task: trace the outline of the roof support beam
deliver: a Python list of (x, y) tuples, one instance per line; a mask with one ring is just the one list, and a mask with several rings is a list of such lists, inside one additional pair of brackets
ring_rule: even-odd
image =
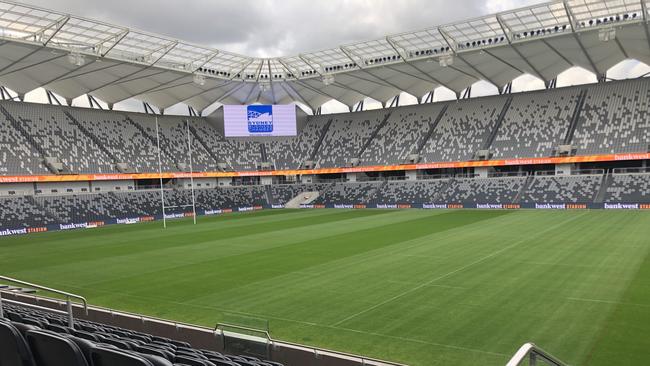
[(316, 93), (334, 100), (336, 100), (344, 104), (346, 103), (344, 103), (333, 96), (329, 94), (319, 90), (300, 80), (296, 80), (296, 83)]
[(260, 85), (256, 83), (255, 84), (251, 83), (243, 83), (245, 84), (249, 84), (252, 86), (246, 97), (242, 102), (242, 104), (247, 104), (247, 102), (250, 98), (253, 92), (256, 88), (256, 87), (260, 87), (259, 88), (261, 93), (261, 87), (258, 86)]
[(268, 69), (269, 81), (271, 92), (272, 100), (273, 104), (276, 104), (276, 99), (275, 92), (273, 88), (273, 77), (271, 67), (271, 63), (270, 59), (268, 60), (267, 61)]
[[(54, 78), (47, 81), (43, 82), (43, 86), (46, 86), (51, 83), (55, 82), (64, 78), (88, 66), (93, 64), (94, 63), (87, 62), (87, 63), (68, 71)], [(97, 70), (92, 70), (95, 71)]]
[(105, 56), (118, 44), (130, 33), (129, 29), (124, 29), (124, 30), (113, 37), (111, 37), (103, 41), (96, 45), (96, 47), (103, 45), (103, 44), (111, 39), (115, 39), (112, 43), (107, 49), (100, 53), (100, 54), (103, 58)]
[(569, 67), (573, 66), (573, 63), (569, 60), (562, 54), (544, 39), (542, 39), (541, 42), (543, 43), (552, 51), (566, 63)]
[(291, 94), (287, 88), (288, 88), (299, 98), (302, 103), (311, 108), (313, 113), (314, 108), (296, 89), (287, 82), (285, 81), (284, 83), (280, 83), (280, 85), (285, 91), (288, 95), (292, 95)]
[[(69, 14), (49, 25), (40, 31), (39, 32), (41, 37), (41, 41), (43, 44), (43, 46), (47, 46), (47, 45), (54, 37), (65, 25), (70, 19), (70, 18)], [(53, 33), (44, 40), (43, 39), (44, 34), (46, 30), (53, 28), (51, 27), (55, 27)]]
[[(101, 71), (119, 66), (124, 64), (127, 62), (120, 62), (115, 64), (106, 66), (101, 68), (88, 71), (73, 75), (61, 76), (54, 80), (47, 83), (50, 83), (64, 81), (71, 79), (73, 79), (79, 77), (96, 72)], [(91, 63), (87, 63), (83, 66), (93, 64)]]
[(194, 94), (184, 99), (182, 102), (185, 102), (189, 100), (200, 96), (204, 94), (208, 93), (217, 89), (220, 89), (233, 83), (236, 83), (233, 81), (228, 81), (223, 84), (219, 85), (207, 90), (203, 90), (200, 92)]
[(217, 49), (215, 52), (210, 55), (200, 64), (192, 70), (193, 73), (197, 71), (203, 67), (210, 62), (220, 54), (220, 53)]
[(457, 42), (448, 34), (442, 28), (438, 27), (438, 31), (441, 35), (452, 51), (455, 57), (456, 57), (465, 63), (471, 69), (478, 74), (478, 78), (476, 75), (471, 75), (461, 70), (456, 67), (450, 65), (449, 67), (459, 72), (461, 72), (471, 77), (478, 79), (482, 79), (490, 83), (499, 88), (498, 84), (485, 75), (470, 63), (461, 56), (457, 51)]
[(650, 31), (648, 28), (648, 17), (647, 15), (648, 11), (645, 0), (640, 0), (642, 12), (644, 14), (642, 14), (644, 22), (643, 26), (647, 42), (648, 42), (648, 46), (650, 49)]
[[(5, 72), (1, 74), (0, 73), (0, 77), (4, 76), (21, 71), (34, 67), (38, 66), (45, 63), (67, 56), (67, 55), (63, 54), (65, 55), (60, 55), (44, 60), (24, 66), (17, 69)], [(17, 61), (0, 70), (0, 72), (4, 70), (8, 67), (14, 65), (20, 61)]]
[(0, 73), (1, 73), (10, 68), (16, 64), (19, 63), (28, 58), (39, 51), (41, 49), (35, 49), (22, 56), (15, 61), (12, 62), (6, 66), (0, 69)]
[(177, 46), (179, 42), (178, 41), (174, 41), (169, 44), (159, 47), (159, 48), (152, 51), (148, 54), (147, 53), (146, 57), (150, 57), (155, 53), (161, 50), (164, 50), (163, 53), (152, 62), (151, 61), (150, 66), (154, 66), (155, 65), (165, 56), (170, 52)]
[[(216, 99), (208, 104), (206, 105), (209, 106), (222, 100), (228, 97), (239, 90), (245, 86), (245, 83), (241, 83), (241, 84), (227, 91), (220, 96)], [(201, 114), (203, 111), (202, 109)]]
[(180, 86), (187, 85), (193, 83), (193, 81), (187, 82), (182, 83), (178, 85), (168, 85), (177, 81), (186, 77), (187, 77), (187, 75), (183, 75), (181, 76), (176, 78), (172, 80), (140, 92), (134, 95), (148, 94), (146, 93), (156, 92)]
[(86, 92), (87, 93), (91, 93), (106, 87), (121, 84), (125, 82), (133, 81), (157, 75), (167, 71), (162, 71), (152, 74), (150, 74), (130, 79), (129, 78), (141, 72), (148, 70), (151, 67), (144, 67), (140, 69), (130, 73), (117, 79), (103, 84), (93, 89)]
[(591, 71), (596, 74), (600, 81), (601, 74), (580, 40), (580, 38), (576, 32), (576, 26), (577, 22), (573, 13), (569, 5), (567, 0), (563, 0), (563, 5), (568, 19), (569, 19), (572, 31), (572, 34), (582, 52), (587, 59), (590, 65)]
[(546, 80), (536, 67), (530, 62), (528, 58), (524, 56), (518, 48), (517, 45), (512, 42), (511, 36), (512, 32), (500, 15), (497, 15), (496, 18), (508, 42), (513, 50), (526, 64), (533, 72), (534, 75), (546, 83)]

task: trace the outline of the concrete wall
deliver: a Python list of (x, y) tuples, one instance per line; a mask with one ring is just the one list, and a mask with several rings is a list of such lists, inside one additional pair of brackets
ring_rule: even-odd
[[(62, 183), (56, 182), (58, 183), (36, 183), (36, 194), (48, 195), (49, 194), (59, 194), (86, 193), (90, 193), (90, 182), (68, 182)], [(40, 189), (40, 193), (38, 192)]]
[(122, 180), (118, 181), (92, 181), (90, 184), (92, 192), (128, 191), (135, 189), (135, 182), (132, 180)]
[(13, 183), (9, 184), (0, 184), (0, 196), (25, 195), (34, 195), (34, 189), (35, 185), (32, 183)]

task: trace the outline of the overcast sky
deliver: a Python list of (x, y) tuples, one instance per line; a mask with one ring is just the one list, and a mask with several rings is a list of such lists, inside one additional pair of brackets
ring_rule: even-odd
[[(538, 0), (175, 0), (23, 0), (23, 2), (66, 13), (83, 16), (188, 41), (250, 56), (267, 57), (294, 55), (303, 52), (335, 47), (342, 44), (379, 38), (389, 34), (425, 28), (543, 2)], [(595, 80), (594, 76), (584, 72), (578, 71), (568, 73), (559, 84), (574, 84)], [(531, 77), (523, 77), (517, 84), (515, 90), (539, 88), (541, 82)], [(645, 65), (637, 66), (630, 63), (616, 72), (623, 75), (645, 71)], [(482, 83), (473, 88), (473, 94), (494, 93), (495, 87)], [(449, 97), (448, 93), (441, 92), (442, 97)], [(175, 108), (182, 112), (186, 108)]]

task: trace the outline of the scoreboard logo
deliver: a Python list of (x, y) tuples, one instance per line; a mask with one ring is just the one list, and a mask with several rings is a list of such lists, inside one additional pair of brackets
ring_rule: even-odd
[(249, 105), (247, 108), (248, 133), (273, 133), (273, 109), (272, 105)]

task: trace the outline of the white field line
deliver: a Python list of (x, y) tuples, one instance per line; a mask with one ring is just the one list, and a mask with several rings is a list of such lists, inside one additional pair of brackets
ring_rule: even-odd
[(609, 304), (620, 305), (625, 305), (643, 307), (650, 308), (650, 305), (646, 304), (635, 303), (623, 302), (607, 300), (596, 299), (582, 298), (571, 297), (567, 297), (566, 299), (572, 301), (586, 302), (597, 303)]
[(442, 279), (446, 278), (464, 270), (474, 266), (494, 257), (506, 251), (529, 241), (534, 238), (552, 231), (585, 215), (587, 213), (583, 213), (580, 215), (575, 216), (570, 219), (551, 226), (528, 237), (493, 252), (481, 258), (447, 273), (434, 278), (410, 289), (400, 293), (374, 305), (347, 317), (333, 324), (333, 326), (338, 326), (345, 322), (376, 309), (384, 305), (401, 298)]

